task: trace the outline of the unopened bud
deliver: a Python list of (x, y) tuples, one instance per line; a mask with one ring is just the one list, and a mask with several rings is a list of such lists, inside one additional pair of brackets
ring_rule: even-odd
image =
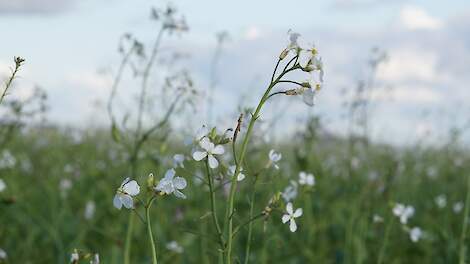
[(305, 88), (311, 88), (311, 86), (309, 82), (304, 82), (300, 84), (302, 85), (301, 86)]
[(147, 185), (149, 188), (153, 188), (155, 185), (155, 181), (153, 173), (150, 173), (148, 176), (147, 181)]
[(288, 49), (284, 49), (281, 53), (279, 57), (280, 60), (283, 60), (288, 54), (289, 50)]

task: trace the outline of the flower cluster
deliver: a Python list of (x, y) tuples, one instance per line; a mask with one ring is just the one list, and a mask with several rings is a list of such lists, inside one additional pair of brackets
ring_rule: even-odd
[(401, 204), (402, 203), (396, 203), (392, 211), (394, 215), (398, 217), (405, 230), (409, 234), (411, 242), (417, 242), (421, 239), (423, 235), (423, 231), (418, 227), (414, 227), (410, 228), (407, 224), (409, 219), (415, 214), (415, 210), (413, 206)]

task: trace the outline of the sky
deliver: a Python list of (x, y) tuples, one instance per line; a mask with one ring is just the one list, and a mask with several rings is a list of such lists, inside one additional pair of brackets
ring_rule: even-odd
[[(377, 88), (373, 94), (372, 137), (377, 140), (401, 144), (410, 144), (419, 140), (442, 141), (450, 128), (467, 126), (470, 109), (470, 101), (468, 63), (470, 59), (470, 2), (463, 0), (443, 1), (433, 0), (357, 0), (278, 1), (236, 1), (182, 0), (171, 2), (186, 19), (190, 28), (189, 33), (179, 36), (167, 36), (164, 45), (189, 55), (182, 64), (189, 69), (199, 90), (208, 90), (210, 65), (216, 44), (215, 33), (226, 30), (230, 37), (224, 48), (218, 64), (215, 100), (218, 122), (223, 123), (236, 112), (236, 105), (228, 104), (243, 94), (248, 94), (253, 101), (248, 100), (246, 104), (255, 104), (254, 99), (261, 95), (280, 51), (287, 45), (287, 31), (291, 29), (302, 34), (302, 42), (316, 44), (325, 65), (325, 83), (314, 108), (310, 109), (299, 101), (289, 98), (283, 98), (271, 103), (265, 112), (278, 114), (280, 108), (287, 120), (311, 113), (321, 115), (327, 130), (341, 135), (345, 130), (343, 94), (352, 91), (358, 80), (366, 78), (366, 68), (371, 48), (378, 47), (387, 52), (389, 59), (377, 71)], [(0, 76), (8, 74), (14, 56), (22, 56), (27, 60), (11, 96), (28, 97), (35, 85), (42, 86), (49, 95), (50, 119), (61, 124), (84, 126), (90, 122), (106, 124), (107, 118), (104, 111), (96, 110), (106, 102), (110, 89), (111, 77), (103, 72), (115, 71), (120, 59), (117, 49), (119, 38), (126, 32), (131, 32), (146, 44), (152, 42), (157, 33), (157, 25), (150, 19), (150, 8), (166, 6), (163, 1), (136, 0), (132, 1), (116, 0), (0, 0), (0, 31), (2, 35), (0, 54)], [(294, 129), (295, 125), (289, 125), (287, 130)]]

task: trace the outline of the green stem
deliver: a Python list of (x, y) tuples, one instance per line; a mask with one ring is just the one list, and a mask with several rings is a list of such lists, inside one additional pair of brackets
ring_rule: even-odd
[(384, 239), (383, 243), (380, 249), (378, 258), (377, 263), (378, 264), (384, 263), (383, 262), (383, 260), (385, 256), (385, 250), (387, 246), (390, 232), (392, 225), (392, 221), (393, 221), (392, 219), (388, 221), (385, 232)]
[(272, 89), (286, 73), (298, 69), (299, 65), (295, 65), (289, 69), (284, 71), (274, 80), (275, 74), (281, 60), (279, 59), (274, 70), (273, 74), (272, 81), (261, 98), (255, 111), (252, 115), (248, 128), (241, 147), (240, 156), (237, 160), (235, 172), (231, 184), (230, 191), (228, 199), (228, 205), (225, 216), (225, 227), (227, 231), (227, 244), (225, 252), (226, 252), (226, 263), (229, 264), (231, 263), (231, 257), (233, 238), (232, 234), (233, 230), (233, 221), (234, 205), (234, 201), (237, 185), (237, 177), (241, 170), (241, 166), (244, 160), (248, 143), (251, 137), (253, 127), (257, 119), (259, 118), (260, 112), (264, 104), (267, 100)]
[(130, 253), (132, 241), (133, 228), (134, 224), (134, 216), (133, 214), (129, 214), (128, 226), (125, 243), (124, 256), (124, 264), (130, 264)]
[(156, 197), (157, 196), (153, 196), (149, 201), (147, 206), (146, 207), (146, 214), (147, 230), (151, 246), (152, 254), (152, 262), (153, 264), (157, 264), (158, 263), (157, 259), (157, 255), (155, 243), (152, 231), (150, 217), (150, 209), (152, 204)]
[(7, 81), (5, 85), (5, 87), (0, 97), (0, 104), (1, 104), (3, 100), (7, 93), (7, 92), (16, 76), (17, 73), (24, 60), (23, 59), (19, 57), (15, 57), (14, 62), (15, 60), (15, 68), (12, 73), (10, 77)]
[(466, 244), (465, 244), (467, 228), (468, 224), (468, 217), (470, 209), (470, 176), (467, 176), (467, 189), (465, 205), (463, 221), (462, 226), (462, 231), (460, 239), (459, 261), (459, 264), (465, 264), (466, 256)]
[[(245, 251), (245, 259), (244, 263), (247, 264), (249, 263), (250, 249), (252, 237), (252, 229), (253, 221), (250, 221), (249, 224), (248, 229), (248, 233)], [(254, 205), (255, 201), (256, 185), (258, 177), (258, 175), (255, 175), (255, 178), (253, 184), (253, 188), (251, 196), (250, 205), (249, 219), (251, 219), (253, 217)]]
[(210, 174), (210, 170), (208, 162), (208, 161), (207, 157), (205, 163), (207, 175), (209, 187), (210, 194), (211, 208), (211, 213), (214, 224), (216, 228), (217, 234), (219, 238), (219, 242), (221, 247), (222, 250), (224, 246), (224, 241), (223, 236), (218, 220), (216, 209), (215, 193), (214, 191), (213, 180)]

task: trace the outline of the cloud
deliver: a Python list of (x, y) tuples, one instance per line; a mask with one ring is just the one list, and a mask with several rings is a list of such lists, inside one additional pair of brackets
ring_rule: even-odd
[(0, 0), (0, 13), (9, 14), (48, 14), (59, 13), (67, 10), (73, 4), (74, 0)]
[(409, 5), (403, 7), (400, 13), (400, 20), (401, 24), (405, 29), (412, 30), (422, 30), (420, 29), (429, 30), (436, 30), (440, 29), (445, 25), (442, 21), (437, 18), (430, 15), (423, 9), (419, 7), (415, 6), (407, 6)]
[(373, 91), (372, 96), (372, 100), (377, 101), (387, 102), (391, 100), (398, 102), (406, 103), (410, 104), (431, 104), (440, 102), (441, 96), (436, 92), (431, 89), (433, 88), (428, 86), (412, 85), (406, 85), (404, 86), (399, 86), (389, 90), (379, 89)]

